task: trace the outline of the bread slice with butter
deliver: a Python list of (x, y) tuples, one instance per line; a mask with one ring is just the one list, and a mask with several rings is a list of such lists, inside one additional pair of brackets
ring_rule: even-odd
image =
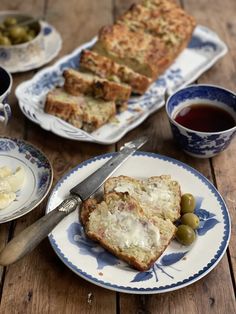
[(125, 102), (127, 102), (131, 94), (131, 88), (129, 85), (117, 82), (107, 80), (99, 77), (91, 73), (86, 72), (80, 72), (71, 68), (64, 70), (63, 75), (65, 79), (64, 87), (67, 92), (75, 96), (78, 96), (82, 94), (91, 96), (95, 98), (99, 98), (103, 99), (107, 101), (115, 101), (119, 104)]
[(180, 216), (180, 206), (181, 196), (180, 187), (178, 182), (171, 179), (170, 175), (163, 175), (161, 176), (157, 176), (151, 177), (145, 180), (140, 180), (125, 176), (112, 177), (107, 180), (104, 185), (104, 194), (112, 192), (117, 192), (128, 193), (139, 202), (140, 205), (143, 209), (147, 217), (153, 218), (154, 217), (159, 217), (165, 219), (169, 219), (173, 221), (177, 220)]
[(109, 80), (121, 83), (125, 83), (131, 86), (133, 93), (140, 94), (146, 93), (145, 92), (152, 82), (151, 79), (134, 71), (130, 68), (124, 65), (119, 64), (111, 59), (106, 57), (99, 54), (94, 51), (89, 50), (85, 50), (81, 52), (80, 63), (80, 67), (97, 75), (100, 77), (105, 78)]
[(154, 80), (166, 69), (169, 64), (169, 60), (167, 57), (167, 52), (163, 43), (158, 39), (149, 34), (141, 32), (136, 32), (130, 31), (126, 25), (121, 25), (116, 24), (109, 26), (104, 26), (99, 33), (98, 40), (92, 48), (92, 50), (102, 55), (111, 59), (116, 62), (127, 66), (136, 72), (137, 72)]
[(84, 202), (80, 212), (80, 220), (84, 226), (86, 235), (91, 239), (97, 241), (102, 246), (121, 259), (125, 261), (138, 270), (143, 271), (149, 269), (158, 258), (165, 250), (175, 233), (176, 227), (168, 220), (164, 220), (159, 218), (153, 219), (147, 218), (138, 202), (127, 193), (119, 193), (113, 192), (105, 195), (105, 200), (99, 203), (94, 199), (90, 199)]
[(74, 96), (69, 94), (62, 88), (55, 88), (54, 90), (50, 91), (47, 95), (45, 103), (44, 111), (48, 113), (58, 117), (64, 120), (78, 128), (80, 128), (88, 132), (92, 132), (110, 120), (110, 118), (114, 117), (116, 113), (116, 106), (114, 101), (106, 101), (99, 99), (95, 99), (91, 97), (82, 95), (78, 96)]

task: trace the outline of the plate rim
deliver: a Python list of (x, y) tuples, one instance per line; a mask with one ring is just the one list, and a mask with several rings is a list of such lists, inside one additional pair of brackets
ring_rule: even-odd
[[(158, 110), (164, 106), (164, 99), (158, 106), (154, 106), (135, 119), (131, 124), (128, 124), (120, 130), (114, 135), (112, 139), (102, 139), (97, 138), (90, 134), (80, 129), (74, 127), (65, 121), (64, 121), (57, 117), (50, 117), (50, 122), (52, 118), (54, 121), (59, 122), (66, 125), (72, 129), (74, 133), (78, 134), (77, 136), (69, 134), (65, 132), (58, 132), (57, 128), (53, 128), (51, 124), (47, 127), (42, 121), (43, 120), (34, 119), (28, 114), (23, 109), (24, 103), (20, 96), (20, 92), (19, 91), (32, 82), (37, 81), (37, 78), (40, 78), (44, 73), (48, 73), (52, 71), (57, 69), (63, 62), (77, 54), (83, 49), (87, 48), (95, 42), (97, 38), (97, 35), (90, 40), (82, 44), (76, 48), (70, 53), (63, 56), (58, 60), (51, 66), (45, 68), (40, 71), (32, 78), (20, 84), (17, 88), (15, 93), (19, 103), (20, 108), (23, 113), (28, 119), (37, 124), (44, 129), (53, 133), (54, 134), (63, 138), (67, 138), (72, 140), (79, 141), (91, 142), (100, 144), (107, 145), (113, 144), (120, 140), (124, 135), (141, 124), (148, 117), (154, 112)], [(216, 40), (221, 48), (220, 52), (212, 58), (197, 71), (188, 79), (181, 84), (181, 89), (182, 88), (191, 83), (202, 74), (210, 68), (222, 57), (229, 51), (227, 46), (216, 33), (207, 27), (198, 24), (195, 28), (200, 30), (199, 31), (207, 34)]]
[(27, 210), (22, 213), (21, 213), (13, 218), (0, 219), (0, 224), (15, 220), (27, 214), (33, 210), (38, 206), (39, 206), (44, 199), (45, 199), (49, 192), (52, 186), (54, 174), (52, 165), (50, 161), (44, 153), (38, 148), (32, 144), (28, 141), (23, 140), (25, 139), (15, 138), (17, 137), (0, 136), (0, 140), (4, 139), (9, 140), (21, 142), (28, 145), (32, 148), (38, 153), (45, 158), (49, 166), (50, 176), (50, 180), (43, 196), (31, 207)]
[[(78, 276), (94, 284), (107, 289), (119, 292), (137, 294), (153, 294), (169, 292), (183, 288), (199, 280), (205, 276), (216, 267), (223, 257), (227, 249), (230, 240), (231, 232), (231, 221), (229, 212), (226, 204), (223, 198), (212, 182), (199, 171), (185, 163), (174, 158), (150, 152), (138, 151), (131, 156), (135, 156), (146, 157), (158, 159), (172, 163), (183, 168), (199, 178), (211, 191), (216, 197), (220, 205), (223, 218), (224, 230), (221, 242), (213, 258), (208, 262), (206, 266), (195, 274), (186, 279), (171, 285), (161, 286), (157, 288), (136, 288), (120, 286), (107, 282), (98, 279), (80, 269), (70, 261), (67, 258), (56, 243), (56, 241), (51, 232), (48, 237), (53, 250), (63, 263)], [(51, 211), (49, 209), (49, 205), (51, 201), (58, 189), (69, 176), (76, 171), (98, 160), (105, 159), (113, 156), (118, 153), (116, 152), (99, 155), (84, 161), (64, 174), (54, 187), (48, 199), (45, 214)]]

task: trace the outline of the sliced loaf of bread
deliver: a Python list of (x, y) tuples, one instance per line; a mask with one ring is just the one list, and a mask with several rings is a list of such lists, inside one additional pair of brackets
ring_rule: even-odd
[(172, 180), (170, 176), (166, 175), (158, 176), (151, 177), (146, 180), (140, 180), (125, 176), (112, 177), (107, 180), (104, 185), (104, 193), (106, 194), (112, 192), (126, 192), (128, 193), (139, 202), (140, 205), (143, 209), (147, 217), (153, 218), (154, 217), (159, 217), (165, 219), (169, 219), (173, 221), (177, 220), (180, 216), (180, 205), (181, 195), (179, 183), (176, 181)]
[(90, 199), (85, 201), (80, 211), (80, 219), (84, 226), (86, 235), (93, 240), (97, 241), (102, 246), (121, 259), (125, 261), (135, 268), (142, 271), (149, 269), (158, 258), (162, 254), (174, 235), (176, 228), (169, 220), (164, 220), (156, 217), (156, 219), (150, 219), (146, 217), (143, 210), (140, 206), (138, 202), (127, 193), (119, 193), (113, 192), (106, 194), (104, 202), (97, 203), (95, 199)]

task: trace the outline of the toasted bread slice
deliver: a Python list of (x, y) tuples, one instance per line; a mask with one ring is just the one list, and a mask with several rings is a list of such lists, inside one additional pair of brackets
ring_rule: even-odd
[(166, 175), (151, 177), (146, 180), (140, 180), (125, 176), (112, 177), (107, 180), (104, 185), (104, 191), (105, 195), (111, 192), (126, 192), (128, 193), (139, 202), (140, 205), (143, 209), (147, 217), (153, 218), (154, 217), (159, 217), (165, 219), (169, 219), (173, 221), (177, 220), (180, 216), (180, 206), (181, 196), (180, 187), (177, 181), (171, 180), (171, 176)]
[(131, 86), (133, 93), (142, 94), (147, 90), (151, 83), (151, 79), (134, 71), (128, 67), (115, 62), (109, 58), (98, 54), (96, 52), (88, 50), (84, 50), (81, 55), (80, 62), (80, 67), (97, 75), (100, 77), (105, 78), (112, 81), (125, 83)]
[(121, 25), (115, 24), (111, 26), (106, 26), (101, 29), (99, 33), (99, 38), (92, 49), (92, 50), (113, 60), (118, 63), (126, 65), (134, 71), (155, 80), (159, 74), (163, 72), (169, 64), (169, 61), (167, 57), (167, 52), (165, 46), (156, 38), (149, 34), (141, 32), (136, 32), (130, 31), (126, 25)]
[(85, 232), (88, 237), (98, 242), (102, 246), (121, 259), (125, 261), (135, 268), (142, 271), (148, 270), (164, 251), (171, 240), (175, 233), (176, 227), (169, 221), (157, 218), (155, 220), (151, 220), (146, 217), (138, 202), (127, 193), (110, 193), (106, 195), (105, 201), (98, 203), (93, 199), (90, 199), (84, 202), (81, 211), (81, 220), (85, 228)]
[(81, 95), (79, 96), (74, 96), (69, 94), (62, 88), (56, 88), (49, 92), (46, 98), (44, 110), (48, 113), (56, 116), (68, 122), (78, 128), (82, 128), (86, 131), (91, 132), (108, 122), (110, 118), (114, 116), (116, 112), (116, 107), (115, 102), (111, 101), (106, 101), (99, 99), (95, 99), (91, 97)]
[(126, 25), (129, 29), (135, 32), (143, 31), (156, 37), (164, 44), (167, 49), (169, 55), (171, 56), (170, 61), (173, 62), (176, 57), (187, 45), (191, 37), (193, 31), (195, 27), (195, 21), (193, 17), (189, 15), (183, 10), (181, 8), (175, 7), (166, 10), (166, 6), (162, 3), (158, 7), (154, 7), (148, 8), (143, 5), (139, 4), (135, 4), (117, 20), (118, 24)]
[(131, 93), (131, 87), (126, 84), (119, 83), (101, 78), (91, 73), (86, 73), (77, 71), (73, 69), (66, 69), (63, 73), (65, 80), (64, 87), (67, 92), (75, 96), (83, 94), (92, 96), (96, 98), (100, 98), (109, 101), (117, 101), (118, 103), (126, 101), (126, 103), (129, 98)]

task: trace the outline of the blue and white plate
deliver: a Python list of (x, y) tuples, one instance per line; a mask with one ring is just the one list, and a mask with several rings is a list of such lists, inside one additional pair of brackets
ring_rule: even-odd
[(14, 172), (19, 165), (24, 168), (26, 174), (22, 188), (16, 192), (16, 200), (6, 208), (0, 210), (0, 223), (2, 223), (21, 217), (32, 210), (41, 203), (49, 191), (53, 178), (52, 168), (50, 163), (44, 154), (39, 150), (30, 144), (20, 139), (16, 139), (4, 137), (0, 139), (0, 165), (10, 167)]
[(56, 86), (63, 85), (62, 71), (67, 67), (78, 68), (80, 55), (82, 50), (89, 48), (96, 42), (97, 38), (92, 39), (91, 41), (79, 47), (75, 51), (59, 60), (54, 66), (45, 69), (37, 73), (32, 79), (21, 84), (16, 90), (16, 95), (18, 99), (21, 110), (29, 119), (38, 124), (43, 128), (65, 138), (82, 141), (94, 142), (104, 144), (109, 144), (114, 143), (123, 137), (126, 133), (140, 124), (152, 113), (160, 108), (164, 105), (164, 94), (167, 89), (170, 95), (175, 90), (196, 80), (202, 73), (208, 69), (221, 57), (227, 52), (227, 47), (214, 32), (203, 26), (197, 26), (187, 49), (185, 49), (170, 68), (155, 82), (151, 86), (143, 96), (137, 97), (132, 97), (129, 102), (127, 110), (117, 115), (117, 119), (113, 122), (107, 124), (90, 134), (75, 127), (57, 117), (44, 113), (44, 106), (46, 94)]
[[(126, 175), (138, 178), (144, 178), (166, 174), (170, 175), (180, 183), (182, 193), (192, 193), (197, 200), (195, 211), (200, 219), (200, 226), (197, 232), (197, 238), (192, 246), (183, 246), (173, 240), (163, 254), (149, 271), (141, 272), (135, 270), (106, 251), (94, 242), (86, 238), (82, 227), (78, 220), (78, 212), (74, 212), (65, 218), (52, 232), (49, 237), (52, 246), (58, 256), (70, 269), (83, 278), (95, 284), (108, 289), (129, 293), (148, 294), (167, 292), (184, 287), (193, 283), (209, 273), (219, 262), (226, 250), (230, 236), (230, 217), (226, 206), (218, 191), (204, 176), (194, 169), (183, 163), (173, 159), (152, 153), (138, 152), (127, 160), (113, 175)], [(91, 159), (82, 163), (65, 175), (55, 187), (49, 199), (46, 212), (49, 212), (68, 196), (68, 191), (105, 163), (113, 154), (106, 154)]]

